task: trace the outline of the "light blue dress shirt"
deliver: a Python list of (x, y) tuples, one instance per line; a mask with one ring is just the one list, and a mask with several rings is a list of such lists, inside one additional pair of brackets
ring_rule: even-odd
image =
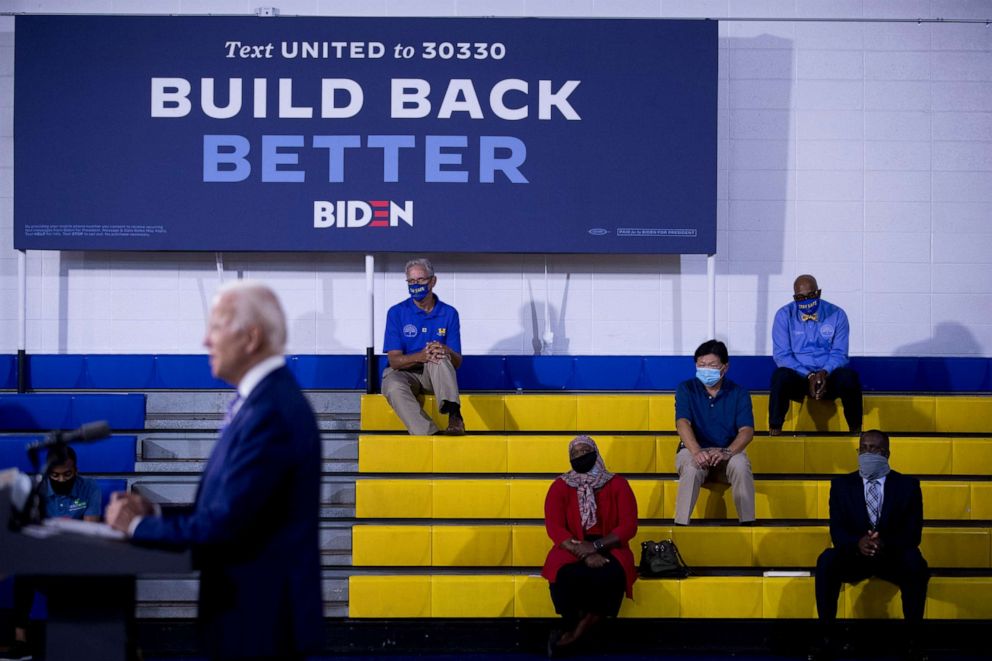
[(839, 307), (821, 299), (817, 313), (817, 320), (802, 321), (796, 303), (792, 302), (779, 309), (775, 315), (772, 334), (773, 342), (773, 356), (776, 366), (790, 368), (804, 376), (821, 369), (831, 372), (848, 364), (849, 325), (846, 313)]

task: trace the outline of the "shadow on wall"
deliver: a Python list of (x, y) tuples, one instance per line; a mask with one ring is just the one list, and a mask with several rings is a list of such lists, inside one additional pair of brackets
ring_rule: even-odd
[[(522, 305), (520, 309), (520, 323), (521, 333), (498, 341), (489, 350), (489, 354), (505, 354), (540, 355), (544, 354), (567, 355), (570, 342), (567, 333), (565, 314), (567, 308), (571, 274), (565, 274), (560, 306), (560, 312), (556, 306), (536, 298), (531, 282), (527, 284), (529, 302)], [(554, 335), (551, 346), (545, 346), (544, 335), (549, 329)], [(545, 319), (550, 316), (550, 323)]]
[(892, 355), (899, 356), (934, 356), (938, 355), (957, 356), (976, 356), (981, 355), (981, 348), (969, 329), (959, 323), (951, 322), (942, 322), (935, 327), (933, 336), (927, 339), (902, 346), (895, 349)]
[[(935, 327), (933, 336), (927, 339), (901, 346), (894, 350), (893, 355), (914, 357), (925, 356), (982, 356), (982, 349), (970, 330), (961, 324), (954, 322), (942, 322)], [(939, 360), (925, 361), (927, 382), (932, 390), (940, 391), (954, 389), (953, 378), (947, 363)]]
[(542, 339), (546, 328), (544, 318), (545, 305), (543, 301), (535, 299), (531, 293), (530, 301), (521, 305), (519, 314), (521, 332), (496, 342), (486, 351), (490, 355), (567, 355), (570, 342), (566, 332), (564, 313), (559, 314), (555, 305), (547, 305), (547, 311), (552, 320), (550, 327), (555, 336), (549, 352), (545, 347)]

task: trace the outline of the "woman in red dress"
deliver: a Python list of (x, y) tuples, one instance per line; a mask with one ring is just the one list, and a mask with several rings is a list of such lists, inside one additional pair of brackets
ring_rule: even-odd
[(545, 504), (545, 523), (548, 534), (554, 544), (545, 561), (542, 575), (549, 580), (551, 595), (557, 613), (563, 617), (566, 629), (552, 632), (548, 641), (549, 657), (572, 648), (587, 630), (603, 618), (617, 616), (624, 594), (631, 599), (636, 570), (629, 542), (637, 530), (637, 509), (635, 497), (627, 481), (622, 477), (608, 472), (594, 440), (585, 435), (574, 438), (568, 446), (572, 469), (555, 480), (548, 491)]

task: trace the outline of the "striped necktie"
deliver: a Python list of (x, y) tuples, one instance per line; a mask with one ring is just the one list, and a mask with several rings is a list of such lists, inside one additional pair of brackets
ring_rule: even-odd
[(238, 411), (243, 400), (239, 392), (227, 405), (225, 414), (218, 432), (223, 432), (225, 428), (229, 425)]
[(873, 528), (877, 526), (880, 509), (880, 484), (878, 480), (869, 480), (866, 501), (870, 522)]

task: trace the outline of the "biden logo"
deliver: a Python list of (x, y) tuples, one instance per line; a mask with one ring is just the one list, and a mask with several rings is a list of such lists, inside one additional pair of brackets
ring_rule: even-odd
[(365, 201), (359, 200), (333, 201), (315, 200), (313, 204), (313, 227), (317, 229), (332, 228), (399, 227), (401, 222), (412, 227), (414, 223), (414, 203), (410, 199), (401, 203), (388, 200), (375, 200)]

